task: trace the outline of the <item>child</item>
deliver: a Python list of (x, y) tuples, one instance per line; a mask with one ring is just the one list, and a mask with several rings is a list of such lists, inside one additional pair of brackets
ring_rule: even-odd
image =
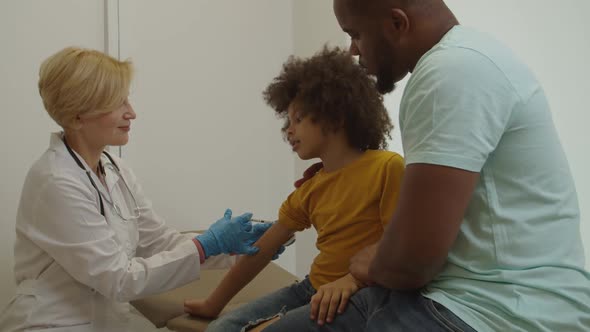
[(278, 220), (255, 245), (261, 249), (257, 255), (240, 259), (206, 300), (189, 300), (185, 302), (185, 311), (203, 317), (216, 317), (228, 302), (266, 266), (277, 249), (296, 232), (313, 226), (318, 233), (317, 246), (320, 252), (315, 258), (308, 276), (302, 281), (247, 304), (211, 323), (207, 331), (238, 331), (251, 328), (290, 331), (310, 323), (310, 317), (321, 325), (332, 320), (337, 311), (341, 314), (350, 298), (362, 285), (348, 273), (349, 259), (362, 248), (378, 241), (395, 208), (404, 167), (402, 157), (395, 153), (383, 150), (392, 127), (390, 119), (373, 82), (346, 51), (324, 48), (321, 52), (306, 60), (291, 57), (284, 65), (281, 73), (264, 91), (265, 100), (280, 117), (286, 118), (283, 132), (292, 149), (303, 160), (321, 158), (323, 168), (297, 183), (298, 187), (281, 206)]

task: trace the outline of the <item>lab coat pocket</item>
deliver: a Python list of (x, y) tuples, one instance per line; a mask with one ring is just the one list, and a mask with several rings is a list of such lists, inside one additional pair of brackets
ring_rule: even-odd
[(45, 326), (50, 323), (56, 326), (76, 326), (88, 324), (90, 307), (88, 300), (89, 288), (83, 284), (79, 283), (69, 275), (66, 274), (61, 266), (54, 261), (43, 273), (41, 277), (35, 280), (32, 289), (35, 300), (30, 307), (31, 313), (29, 320), (32, 326)]

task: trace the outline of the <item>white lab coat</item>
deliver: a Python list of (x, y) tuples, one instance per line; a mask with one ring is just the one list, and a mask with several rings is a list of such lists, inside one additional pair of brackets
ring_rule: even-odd
[[(105, 218), (100, 213), (99, 196), (86, 174), (76, 163), (66, 149), (60, 133), (53, 133), (50, 140), (50, 147), (29, 171), (24, 184), (16, 221), (15, 265), (16, 295), (0, 315), (0, 331), (20, 331), (28, 329), (47, 331), (128, 331), (129, 301), (182, 286), (198, 278), (200, 270), (198, 251), (190, 236), (181, 234), (165, 225), (164, 221), (153, 211), (151, 202), (145, 197), (133, 173), (120, 158), (113, 157), (137, 201), (141, 214), (138, 220), (124, 221), (114, 211), (111, 205), (104, 200)], [(123, 185), (115, 172), (106, 168), (106, 189), (93, 172), (91, 176), (104, 197), (110, 197), (122, 207), (128, 206), (121, 202)], [(232, 257), (223, 256), (207, 261), (208, 268), (227, 267), (235, 261)], [(103, 155), (101, 162), (105, 164), (110, 161)], [(84, 167), (89, 168), (82, 158), (78, 156)]]

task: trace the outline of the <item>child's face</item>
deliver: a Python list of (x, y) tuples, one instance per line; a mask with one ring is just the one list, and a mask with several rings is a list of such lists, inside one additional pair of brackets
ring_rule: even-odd
[(326, 137), (320, 125), (313, 122), (310, 116), (302, 116), (298, 102), (292, 102), (289, 106), (288, 111), (288, 121), (289, 125), (286, 130), (287, 138), (291, 146), (293, 151), (297, 153), (302, 160), (306, 160), (314, 158), (321, 158), (324, 149), (326, 145)]

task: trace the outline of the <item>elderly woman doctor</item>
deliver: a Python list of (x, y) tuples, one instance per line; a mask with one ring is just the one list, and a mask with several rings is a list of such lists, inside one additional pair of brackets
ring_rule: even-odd
[(74, 48), (67, 48), (46, 59), (40, 68), (39, 90), (45, 107), (50, 116), (63, 128), (63, 132), (51, 134), (49, 148), (31, 168), (25, 180), (16, 221), (15, 268), (17, 294), (0, 316), (0, 331), (38, 330), (54, 331), (128, 331), (130, 300), (178, 287), (198, 278), (201, 265), (229, 265), (229, 256), (210, 257), (225, 253), (252, 254), (259, 250), (252, 245), (269, 226), (260, 224), (251, 225), (249, 213), (232, 219), (230, 209), (204, 233), (194, 238), (180, 234), (167, 226), (153, 210), (130, 168), (120, 159), (104, 151), (107, 145), (120, 146), (128, 143), (131, 121), (137, 117), (127, 98), (132, 72), (130, 62), (120, 62), (97, 51)]

